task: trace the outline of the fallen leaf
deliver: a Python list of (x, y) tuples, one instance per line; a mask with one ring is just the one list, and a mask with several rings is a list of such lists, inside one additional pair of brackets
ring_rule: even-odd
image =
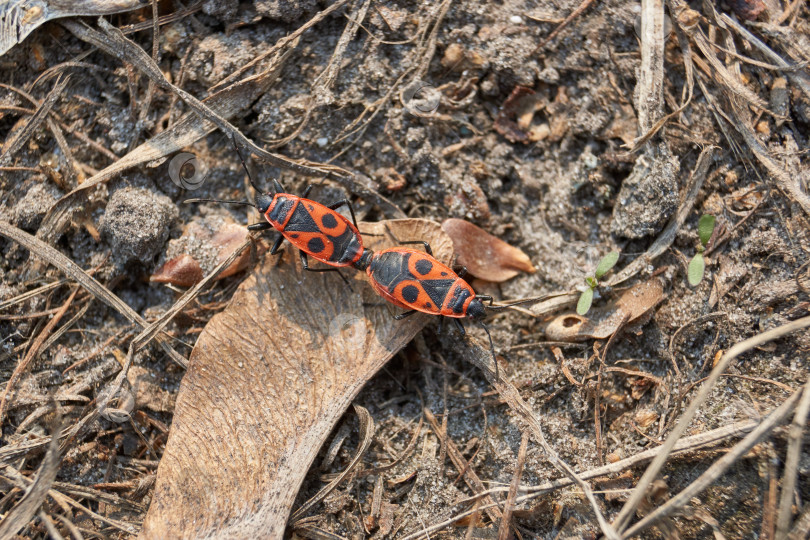
[[(420, 314), (397, 321), (392, 316), (399, 311), (381, 300), (364, 281), (365, 275), (350, 268), (341, 270), (351, 280), (351, 289), (332, 273), (304, 272), (290, 247), (280, 257), (267, 254), (257, 268), (238, 288), (229, 307), (212, 318), (199, 337), (178, 394), (170, 433), (158, 470), (154, 495), (141, 532), (141, 539), (190, 537), (281, 538), (295, 497), (306, 473), (324, 441), (364, 384), (424, 326), (430, 316)], [(361, 224), (361, 232), (381, 235), (365, 237), (372, 246), (387, 247), (394, 242), (386, 237), (386, 224), (399, 240), (423, 239), (430, 242), (438, 259), (449, 262), (452, 244), (437, 224), (420, 219)]]
[(160, 283), (167, 283), (183, 287), (190, 287), (202, 280), (203, 276), (202, 270), (195, 258), (188, 254), (184, 254), (169, 260), (156, 270), (150, 277), (150, 281)]
[[(150, 281), (185, 287), (193, 286), (222, 261), (230, 256), (233, 251), (243, 243), (249, 233), (246, 227), (218, 216), (212, 217), (196, 218), (187, 224), (180, 238), (170, 241), (168, 251), (170, 259), (150, 276)], [(251, 257), (251, 250), (246, 250), (230, 265), (218, 275), (216, 279), (222, 279), (233, 275), (248, 267)]]
[(497, 238), (471, 223), (462, 219), (450, 218), (443, 222), (442, 229), (452, 239), (454, 251), (457, 255), (457, 264), (465, 266), (470, 274), (481, 279), (492, 282), (503, 282), (515, 276), (521, 271), (531, 273), (536, 271), (529, 258), (523, 251)]
[(545, 332), (548, 340), (569, 342), (584, 341), (590, 339), (605, 339), (611, 336), (624, 324), (632, 324), (644, 321), (652, 312), (653, 308), (663, 300), (664, 294), (663, 284), (660, 278), (655, 277), (647, 281), (640, 283), (627, 290), (615, 301), (604, 307), (590, 310), (587, 317), (571, 313), (562, 315), (552, 320), (547, 326)]

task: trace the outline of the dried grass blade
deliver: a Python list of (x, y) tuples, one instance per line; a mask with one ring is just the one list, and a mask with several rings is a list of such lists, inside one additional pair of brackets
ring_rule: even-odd
[(694, 497), (704, 490), (752, 448), (763, 439), (788, 416), (802, 394), (802, 389), (792, 395), (781, 405), (772, 412), (760, 423), (758, 427), (726, 453), (686, 488), (646, 516), (623, 534), (623, 538), (631, 538), (684, 506)]
[(58, 99), (62, 96), (66, 87), (70, 80), (70, 75), (58, 78), (53, 88), (39, 106), (36, 111), (21, 130), (12, 136), (11, 140), (7, 140), (4, 144), (4, 152), (0, 159), (0, 167), (9, 164), (13, 156), (25, 143), (29, 139), (44, 120), (45, 120)]
[[(27, 525), (36, 514), (44, 501), (56, 477), (59, 468), (60, 458), (58, 447), (58, 437), (52, 436), (48, 449), (34, 480), (18, 503), (6, 514), (0, 524), (0, 538), (10, 538), (14, 536)], [(61, 429), (62, 418), (53, 402), (52, 403), (57, 413), (52, 429), (53, 433), (59, 433)]]
[[(56, 249), (39, 239), (7, 223), (0, 221), (0, 234), (18, 243), (27, 249), (31, 254), (44, 260), (60, 269), (65, 274), (77, 281), (79, 285), (103, 302), (114, 309), (128, 320), (142, 328), (149, 326), (144, 319), (129, 306), (100, 283), (89, 275), (75, 263)], [(158, 336), (158, 341), (165, 352), (182, 367), (186, 364), (185, 358), (178, 353), (169, 345), (165, 336)]]
[(782, 484), (782, 490), (778, 514), (776, 540), (785, 540), (789, 534), (792, 502), (793, 503), (801, 452), (804, 431), (806, 427), (807, 419), (810, 412), (810, 378), (804, 387), (803, 392), (788, 434), (789, 439)]
[(512, 514), (516, 496), (520, 483), (520, 479), (526, 459), (528, 438), (528, 431), (523, 431), (515, 470), (503, 511), (503, 515), (499, 530), (498, 540), (507, 540), (509, 537)]
[(806, 317), (757, 335), (738, 343), (726, 351), (712, 371), (662, 446), (660, 452), (649, 466), (639, 481), (635, 489), (614, 521), (614, 524), (619, 531), (624, 531), (631, 517), (647, 492), (647, 488), (658, 475), (678, 440), (683, 435), (698, 409), (708, 398), (722, 374), (738, 356), (755, 347), (810, 326), (810, 317)]

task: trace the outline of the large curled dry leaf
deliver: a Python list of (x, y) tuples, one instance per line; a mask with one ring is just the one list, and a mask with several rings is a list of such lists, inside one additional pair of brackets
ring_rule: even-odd
[(35, 29), (49, 20), (64, 17), (81, 15), (82, 16), (105, 15), (143, 8), (146, 4), (140, 0), (72, 0), (68, 2), (49, 1), (41, 2), (3, 2), (0, 6), (0, 55), (4, 54), (15, 45), (21, 42)]
[(449, 218), (443, 222), (442, 229), (452, 239), (454, 250), (458, 256), (456, 263), (465, 266), (470, 274), (481, 279), (492, 282), (503, 282), (515, 276), (521, 271), (531, 273), (536, 271), (529, 258), (523, 251), (503, 241), (464, 219)]
[[(365, 276), (351, 268), (341, 270), (351, 281), (352, 290), (333, 272), (315, 273), (302, 271), (297, 254), (288, 248), (280, 259), (268, 254), (235, 293), (230, 306), (211, 320), (198, 339), (178, 394), (170, 435), (158, 470), (154, 496), (143, 526), (141, 538), (282, 538), (293, 501), (306, 473), (323, 442), (363, 385), (423, 327), (429, 316), (416, 315), (396, 322), (392, 315), (402, 311), (382, 302), (364, 281)], [(363, 237), (373, 247), (387, 247), (395, 244), (386, 235), (386, 223), (398, 240), (425, 240), (430, 242), (438, 259), (449, 262), (452, 244), (437, 224), (422, 220), (400, 220), (359, 226), (362, 232), (382, 235)]]
[(664, 298), (664, 285), (661, 278), (655, 277), (647, 281), (640, 283), (625, 291), (619, 298), (602, 308), (590, 310), (586, 316), (570, 313), (562, 315), (554, 319), (546, 326), (545, 333), (548, 340), (574, 342), (590, 339), (605, 339), (611, 336), (621, 327), (626, 324), (632, 324), (643, 321)]

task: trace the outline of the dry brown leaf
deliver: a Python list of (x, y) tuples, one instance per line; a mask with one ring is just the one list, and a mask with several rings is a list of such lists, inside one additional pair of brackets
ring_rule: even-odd
[[(185, 287), (193, 286), (215, 267), (230, 256), (247, 238), (248, 231), (245, 226), (216, 217), (199, 219), (196, 218), (187, 224), (180, 238), (171, 241), (168, 250), (171, 258), (150, 276), (150, 281)], [(246, 250), (238, 258), (219, 274), (216, 279), (222, 279), (233, 275), (247, 268), (251, 257), (251, 250)]]
[[(366, 381), (422, 328), (429, 316), (416, 315), (396, 322), (392, 316), (398, 311), (376, 297), (360, 273), (348, 268), (341, 271), (348, 277), (353, 273), (352, 290), (332, 273), (307, 273), (300, 268), (297, 255), (287, 248), (281, 259), (268, 255), (234, 295), (230, 306), (211, 320), (198, 339), (178, 395), (170, 434), (158, 471), (154, 496), (140, 536), (145, 539), (186, 537), (281, 538), (294, 499), (307, 470), (331, 430)], [(399, 240), (427, 239), (440, 261), (450, 261), (451, 242), (437, 224), (419, 219), (360, 225), (363, 232), (384, 235), (386, 223)], [(384, 236), (366, 238), (372, 246), (388, 247), (394, 242)]]
[(521, 271), (531, 273), (536, 271), (529, 258), (523, 251), (495, 237), (473, 224), (463, 219), (450, 218), (443, 222), (442, 229), (452, 239), (454, 250), (457, 255), (457, 264), (465, 266), (470, 274), (481, 279), (492, 282), (503, 282), (515, 276)]
[(158, 268), (150, 277), (150, 281), (160, 283), (167, 283), (182, 287), (190, 287), (202, 280), (203, 276), (202, 270), (199, 264), (194, 257), (188, 254), (184, 254), (177, 257), (172, 258)]
[(616, 300), (605, 307), (592, 309), (588, 312), (587, 317), (572, 313), (561, 315), (550, 322), (546, 328), (546, 336), (549, 340), (573, 342), (591, 339), (605, 339), (611, 336), (624, 324), (632, 324), (638, 322), (651, 313), (653, 308), (660, 303), (664, 296), (663, 284), (660, 278), (654, 277), (627, 290)]

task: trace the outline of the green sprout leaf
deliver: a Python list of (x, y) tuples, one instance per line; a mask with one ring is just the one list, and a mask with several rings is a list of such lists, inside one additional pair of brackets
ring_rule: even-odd
[(589, 310), (592, 304), (594, 293), (594, 289), (588, 288), (582, 292), (577, 305), (576, 311), (579, 315), (584, 316)]
[(597, 279), (601, 279), (606, 273), (610, 271), (617, 262), (619, 257), (619, 252), (613, 251), (603, 257), (598, 264), (594, 274)]
[(696, 286), (702, 281), (705, 270), (705, 261), (704, 257), (701, 253), (697, 253), (691, 260), (688, 267), (688, 281), (692, 286)]
[(589, 288), (594, 289), (598, 286), (598, 282), (597, 281), (594, 277), (589, 276), (584, 278), (584, 280), (586, 284)]
[(713, 233), (716, 223), (716, 219), (714, 216), (706, 214), (700, 218), (698, 226), (698, 232), (701, 243), (703, 247), (706, 247)]

